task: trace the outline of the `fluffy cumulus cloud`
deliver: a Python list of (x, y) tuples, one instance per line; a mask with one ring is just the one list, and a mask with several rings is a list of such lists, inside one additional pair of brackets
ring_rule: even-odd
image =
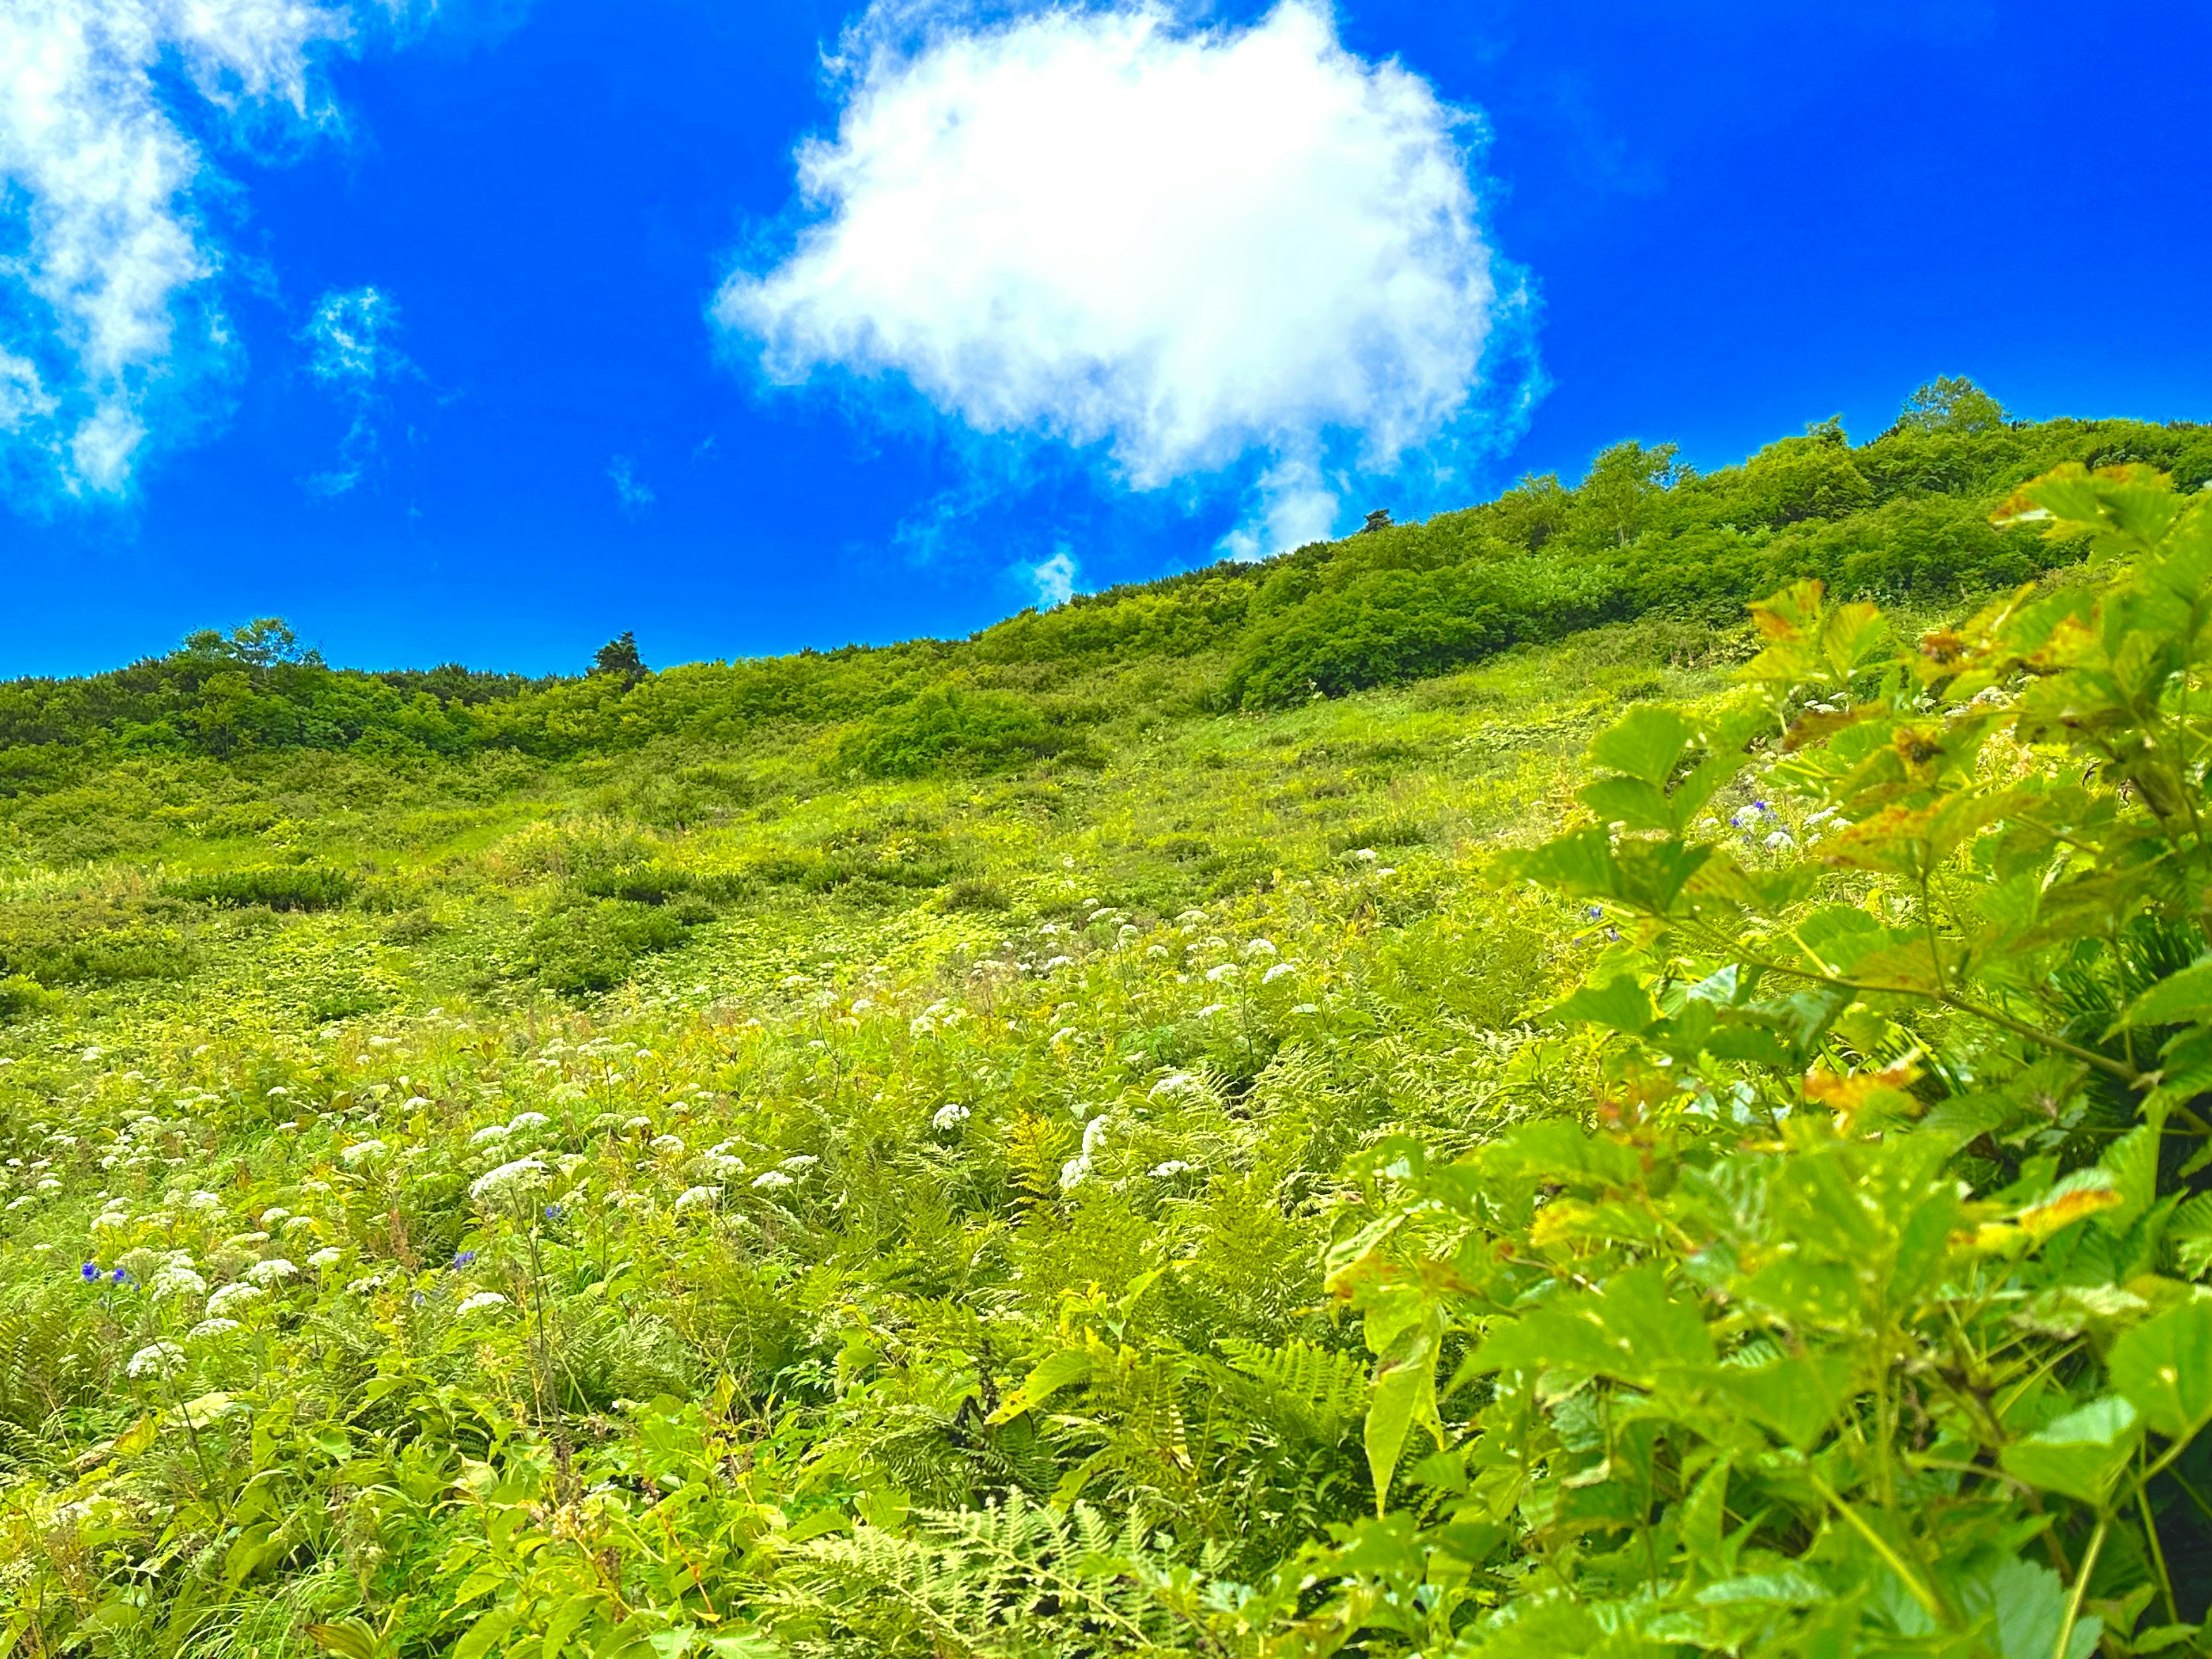
[(730, 277), (715, 305), (720, 324), (756, 347), (771, 378), (799, 383), (826, 369), (904, 379), (939, 409), (983, 433), (1042, 435), (1104, 453), (1123, 482), (1142, 490), (1243, 469), (1254, 505), (1231, 550), (1258, 553), (1329, 531), (1348, 478), (1389, 471), (1410, 452), (1499, 420), (1484, 396), (1486, 356), (1517, 323), (1518, 289), (1485, 241), (1466, 149), (1468, 120), (1396, 63), (1368, 64), (1342, 48), (1327, 12), (1308, 0), (1288, 0), (1249, 28), (1189, 29), (1154, 4), (1036, 12), (985, 27), (938, 26), (898, 46), (877, 37), (859, 53), (836, 135), (801, 148), (798, 172), (810, 222), (781, 264)]
[(433, 0), (0, 0), (0, 468), (21, 498), (120, 496), (154, 444), (185, 436), (217, 413), (240, 351), (220, 300), (224, 249), (205, 210), (217, 180), (197, 127), (271, 119), (313, 131), (332, 118), (313, 89), (316, 54), (373, 31), (402, 40), (436, 21)]

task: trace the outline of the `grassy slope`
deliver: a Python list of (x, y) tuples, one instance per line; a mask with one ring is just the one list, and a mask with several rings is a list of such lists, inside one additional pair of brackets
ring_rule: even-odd
[[(368, 1518), (331, 1495), (337, 1472), (281, 1437), (260, 1444), (270, 1492), (297, 1510), (260, 1569), (211, 1592), (239, 1523), (197, 1509), (212, 1484), (174, 1438), (112, 1461), (100, 1450), (166, 1396), (124, 1367), (157, 1335), (181, 1340), (190, 1393), (219, 1389), (253, 1405), (209, 1434), (250, 1462), (250, 1421), (330, 1422), (396, 1456), (422, 1421), (359, 1394), (378, 1370), (440, 1379), (526, 1444), (543, 1435), (522, 1328), (453, 1312), (469, 1289), (535, 1296), (515, 1231), (469, 1201), (464, 1182), (522, 1149), (567, 1156), (569, 1220), (542, 1240), (576, 1378), (564, 1403), (616, 1452), (642, 1412), (616, 1401), (702, 1396), (727, 1376), (773, 1488), (739, 1494), (800, 1513), (862, 1501), (970, 1504), (1006, 1484), (945, 1438), (980, 1371), (1008, 1388), (1072, 1295), (1179, 1254), (1190, 1283), (1129, 1331), (1147, 1350), (1214, 1356), (1218, 1340), (1353, 1341), (1312, 1310), (1337, 1164), (1390, 1127), (1462, 1139), (1501, 1089), (1505, 1027), (1588, 951), (1566, 917), (1475, 879), (1492, 846), (1565, 810), (1567, 757), (1622, 699), (1709, 689), (1717, 667), (1666, 667), (1648, 633), (1622, 629), (1413, 687), (1272, 714), (1147, 722), (1107, 732), (1109, 764), (1006, 780), (822, 785), (803, 748), (781, 757), (787, 789), (684, 832), (630, 816), (657, 787), (650, 759), (549, 766), (469, 801), (466, 769), (434, 769), (380, 792), (343, 757), (295, 758), (249, 780), (206, 762), (162, 762), (140, 781), (194, 802), (143, 860), (56, 867), (19, 854), (5, 909), (147, 904), (177, 872), (307, 850), (369, 873), (373, 904), (301, 915), (191, 909), (173, 920), (198, 957), (189, 976), (76, 987), (0, 1036), (9, 1208), (0, 1213), (0, 1333), (12, 1346), (0, 1401), (6, 1567), (53, 1639), (114, 1599), (64, 1505), (96, 1495), (130, 1550), (146, 1551), (177, 1504), (187, 1546), (161, 1575), (145, 1646), (94, 1642), (92, 1651), (174, 1651), (194, 1618), (170, 1603), (190, 1587), (228, 1607), (222, 1625), (273, 1644), (301, 1619), (416, 1595), (431, 1639), (439, 1554), (473, 1523), (427, 1506)], [(736, 873), (831, 851), (857, 864), (927, 858), (988, 890), (854, 882), (823, 893), (758, 878), (607, 999), (562, 1004), (503, 974), (581, 848), (629, 839), (684, 869)], [(1176, 1475), (1189, 1540), (1243, 1536), (1247, 1571), (1358, 1498), (1356, 1424), (1307, 1456), (1258, 1512), (1227, 1465)], [(144, 1282), (174, 1250), (218, 1285), (265, 1257), (340, 1252), (247, 1310), (240, 1333), (192, 1340), (193, 1298), (153, 1303)], [(742, 1163), (710, 1218), (671, 1213), (706, 1146), (734, 1141)], [(931, 1350), (927, 1376), (860, 1353), (855, 1322)], [(1047, 1496), (1080, 1451), (1024, 1443), (1004, 1450)], [(1112, 1120), (1097, 1180), (1060, 1191), (1091, 1118)], [(783, 1157), (822, 1159), (788, 1194), (750, 1184)], [(454, 1473), (477, 1436), (452, 1426), (422, 1442)], [(552, 1122), (512, 1142), (471, 1137), (528, 1109)], [(81, 1284), (85, 1259), (139, 1274), (123, 1292)], [(973, 1114), (951, 1134), (930, 1127), (948, 1100)], [(638, 1116), (689, 1150), (652, 1152)]]

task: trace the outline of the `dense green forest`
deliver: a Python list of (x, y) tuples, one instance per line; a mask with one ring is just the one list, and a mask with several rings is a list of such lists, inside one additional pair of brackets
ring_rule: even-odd
[(334, 669), (263, 621), (107, 674), (0, 686), (0, 1656), (1939, 1656), (2035, 1659), (2212, 1652), (2212, 428), (2117, 421), (2016, 422), (1970, 384), (1939, 380), (1864, 444), (1827, 422), (1708, 475), (1637, 443), (1454, 514), (1079, 599), (956, 640), (653, 670), (622, 639), (575, 677)]

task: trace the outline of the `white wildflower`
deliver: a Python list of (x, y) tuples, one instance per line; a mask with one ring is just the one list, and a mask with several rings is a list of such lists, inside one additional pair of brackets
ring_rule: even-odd
[(184, 1200), (184, 1208), (198, 1212), (218, 1211), (222, 1206), (222, 1200), (213, 1193), (203, 1191), (195, 1191)]
[(1204, 976), (1208, 982), (1218, 983), (1231, 981), (1240, 975), (1241, 969), (1238, 964), (1234, 963), (1224, 963), (1207, 969)]
[(1263, 985), (1273, 983), (1295, 973), (1295, 967), (1291, 963), (1279, 962), (1269, 967), (1261, 980)]
[(933, 1128), (939, 1131), (950, 1130), (968, 1121), (971, 1115), (970, 1108), (960, 1103), (950, 1102), (940, 1106), (933, 1115), (931, 1121)]
[(757, 1189), (771, 1190), (791, 1187), (793, 1183), (793, 1177), (779, 1170), (771, 1170), (755, 1178), (750, 1186)]
[(341, 1162), (349, 1168), (357, 1167), (385, 1154), (387, 1150), (386, 1144), (375, 1139), (356, 1143), (343, 1150), (339, 1155)]
[(163, 1341), (142, 1348), (133, 1354), (127, 1364), (127, 1374), (131, 1380), (164, 1380), (175, 1375), (183, 1369), (186, 1362), (183, 1351), (173, 1343)]
[(1183, 1160), (1171, 1159), (1154, 1166), (1150, 1172), (1152, 1178), (1165, 1179), (1188, 1172), (1194, 1166)]
[(347, 1293), (356, 1295), (370, 1294), (381, 1288), (385, 1282), (385, 1276), (380, 1273), (356, 1279), (349, 1282), (345, 1287)]
[(648, 1143), (649, 1150), (670, 1155), (681, 1154), (685, 1149), (685, 1144), (681, 1138), (672, 1133), (662, 1133), (653, 1138)]
[(1272, 941), (1263, 937), (1258, 937), (1249, 940), (1243, 949), (1243, 954), (1248, 957), (1259, 956), (1274, 956), (1279, 954), (1278, 948)]
[(127, 1211), (112, 1211), (102, 1212), (93, 1219), (91, 1225), (94, 1231), (127, 1228), (131, 1224), (131, 1217)]
[(481, 1203), (506, 1198), (544, 1181), (549, 1173), (544, 1163), (534, 1156), (504, 1163), (476, 1179), (470, 1188), (471, 1200)]
[(474, 1292), (464, 1299), (455, 1310), (456, 1316), (465, 1316), (507, 1305), (508, 1298), (500, 1292), (489, 1291)]
[(547, 1115), (535, 1110), (525, 1110), (514, 1116), (506, 1126), (507, 1131), (511, 1133), (548, 1124), (550, 1121)]
[(240, 1310), (264, 1298), (267, 1293), (264, 1288), (250, 1283), (239, 1282), (219, 1287), (208, 1299), (206, 1312), (210, 1317), (228, 1317)]
[(473, 1132), (470, 1138), (471, 1145), (478, 1145), (504, 1139), (509, 1133), (508, 1127), (501, 1122), (484, 1126)]
[(335, 1246), (326, 1246), (309, 1255), (307, 1259), (307, 1265), (319, 1270), (326, 1270), (339, 1264), (343, 1260), (344, 1253), (343, 1249)]
[(203, 1321), (192, 1327), (187, 1334), (188, 1340), (206, 1340), (234, 1333), (241, 1328), (238, 1322), (223, 1317), (211, 1317)]
[(1771, 850), (1781, 850), (1794, 848), (1795, 841), (1787, 830), (1778, 829), (1765, 838), (1764, 845)]
[(150, 1299), (156, 1301), (166, 1300), (173, 1297), (198, 1297), (206, 1294), (208, 1287), (204, 1277), (190, 1267), (173, 1263), (160, 1269), (148, 1283), (148, 1293)]
[(280, 1257), (253, 1263), (246, 1271), (246, 1279), (253, 1284), (266, 1287), (280, 1284), (298, 1275), (300, 1270), (292, 1261)]
[(1229, 1004), (1217, 1002), (1202, 1007), (1196, 1011), (1195, 1018), (1208, 1018), (1227, 1011)]
[(313, 1230), (318, 1225), (316, 1219), (312, 1215), (298, 1214), (289, 1217), (285, 1222), (282, 1231), (288, 1234), (296, 1233)]
[(1378, 860), (1379, 855), (1374, 848), (1363, 848), (1356, 849), (1350, 856), (1358, 862), (1371, 864)]
[(292, 1212), (288, 1209), (278, 1206), (270, 1206), (263, 1212), (261, 1218), (261, 1226), (265, 1229), (276, 1229), (290, 1218)]
[(403, 1103), (403, 1109), (416, 1110), (428, 1107), (433, 1103), (428, 1097), (420, 1095), (412, 1095)]
[(672, 1212), (679, 1214), (694, 1209), (711, 1207), (719, 1195), (717, 1188), (702, 1185), (688, 1188), (679, 1194), (672, 1206)]

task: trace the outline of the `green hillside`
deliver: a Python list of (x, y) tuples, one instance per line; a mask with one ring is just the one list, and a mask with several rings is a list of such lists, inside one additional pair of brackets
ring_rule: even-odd
[(2212, 428), (2011, 420), (1966, 383), (1936, 382), (1870, 443), (1824, 425), (1709, 476), (1633, 444), (1459, 514), (1085, 598), (954, 641), (563, 678), (332, 669), (262, 623), (109, 673), (0, 690), (0, 1655), (1553, 1656), (2201, 1653), (2212, 1585), (2212, 897), (2203, 664), (2212, 651)]

